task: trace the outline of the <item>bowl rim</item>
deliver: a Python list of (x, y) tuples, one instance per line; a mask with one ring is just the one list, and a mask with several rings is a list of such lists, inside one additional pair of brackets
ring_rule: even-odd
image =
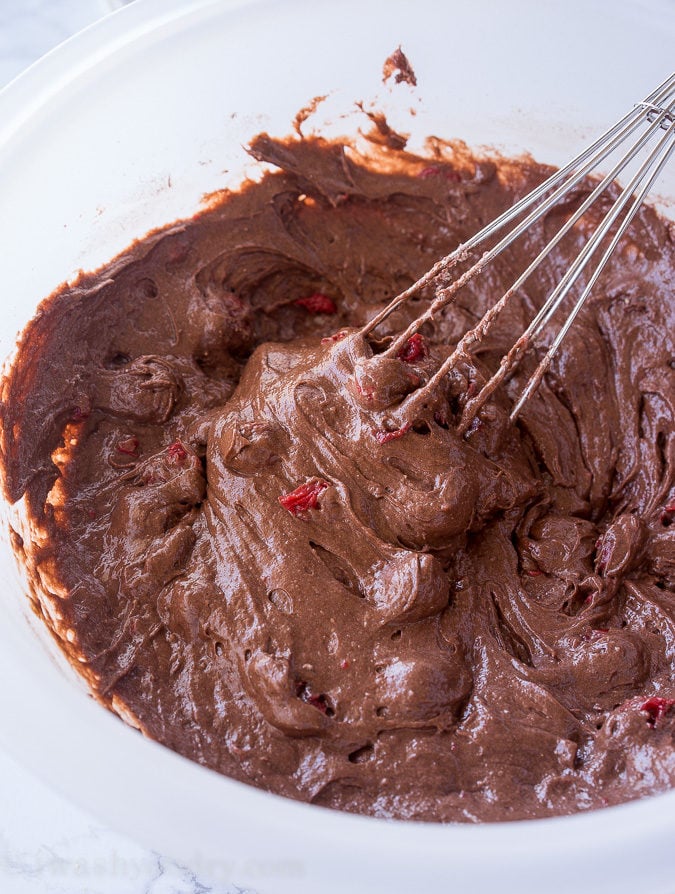
[[(171, 811), (180, 829), (189, 821), (167, 802), (166, 781), (170, 779), (179, 804), (189, 802), (195, 789), (206, 799), (205, 814), (217, 820), (222, 802), (237, 801), (237, 817), (245, 827), (272, 831), (282, 828), (309, 830), (312, 840), (344, 842), (365, 859), (372, 855), (374, 842), (380, 851), (418, 860), (425, 855), (444, 856), (448, 861), (479, 864), (487, 854), (506, 865), (515, 865), (528, 854), (535, 865), (537, 858), (531, 854), (533, 841), (550, 858), (564, 865), (571, 853), (591, 856), (598, 852), (597, 829), (601, 825), (603, 840), (631, 853), (635, 831), (639, 827), (641, 840), (649, 838), (655, 847), (670, 844), (675, 830), (675, 790), (601, 810), (560, 817), (479, 824), (409, 822), (354, 815), (294, 801), (233, 780), (201, 766), (136, 733), (89, 699), (86, 729), (78, 729), (76, 744), (69, 723), (82, 714), (83, 694), (72, 687), (70, 692), (55, 686), (58, 697), (40, 708), (39, 717), (32, 708), (43, 696), (39, 675), (27, 673), (21, 693), (6, 689), (0, 693), (0, 712), (14, 721), (0, 727), (0, 745), (22, 765), (93, 814), (101, 816), (101, 794), (115, 807), (102, 812), (107, 822), (145, 842), (158, 846), (152, 827), (158, 804)], [(280, 5), (284, 0), (137, 0), (87, 27), (42, 57), (0, 91), (0, 149), (67, 84), (117, 51), (158, 27), (215, 7), (222, 10), (249, 9), (272, 3)], [(16, 653), (0, 652), (0, 673), (11, 674)], [(47, 751), (37, 743), (46, 728), (57, 731)], [(116, 754), (103, 769), (92, 757), (102, 750)], [(143, 798), (136, 802), (136, 818), (130, 821), (125, 804), (143, 791)], [(648, 0), (655, 10), (669, 11), (669, 0)], [(20, 647), (20, 635), (10, 645)], [(78, 760), (71, 759), (75, 746)]]

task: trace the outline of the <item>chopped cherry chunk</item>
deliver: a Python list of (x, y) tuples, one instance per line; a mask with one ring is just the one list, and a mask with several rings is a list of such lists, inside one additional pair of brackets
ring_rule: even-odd
[(450, 167), (439, 165), (431, 165), (422, 169), (417, 176), (422, 179), (427, 179), (431, 177), (443, 177), (452, 182), (460, 182), (461, 178), (459, 174)]
[(327, 344), (337, 342), (343, 340), (349, 334), (347, 330), (341, 330), (331, 335), (321, 339), (321, 344)]
[(384, 444), (390, 441), (398, 439), (404, 436), (410, 428), (409, 423), (400, 428), (392, 431), (378, 430), (373, 431), (373, 435), (380, 444)]
[(281, 505), (295, 516), (312, 509), (319, 509), (319, 495), (329, 486), (328, 482), (321, 479), (311, 479), (304, 484), (299, 486), (293, 491), (278, 498)]
[(651, 697), (640, 706), (640, 710), (649, 714), (649, 722), (652, 726), (665, 717), (675, 704), (675, 699), (659, 697)]
[(188, 457), (188, 453), (182, 443), (177, 439), (167, 447), (167, 452), (170, 462), (177, 465), (182, 465)]
[(324, 715), (330, 716), (334, 713), (329, 704), (327, 697), (323, 694), (314, 695), (308, 682), (299, 682), (296, 688), (296, 694), (299, 699), (321, 711)]
[(423, 337), (420, 333), (416, 333), (408, 339), (406, 343), (401, 349), (398, 354), (399, 359), (407, 363), (413, 363), (425, 358), (427, 354), (427, 349), (425, 341)]
[(294, 304), (303, 308), (310, 314), (333, 314), (337, 313), (337, 306), (333, 299), (322, 293), (316, 292), (312, 294), (295, 300)]
[(139, 447), (139, 439), (133, 436), (130, 436), (118, 442), (117, 446), (117, 450), (122, 453), (128, 455), (133, 456), (137, 455)]

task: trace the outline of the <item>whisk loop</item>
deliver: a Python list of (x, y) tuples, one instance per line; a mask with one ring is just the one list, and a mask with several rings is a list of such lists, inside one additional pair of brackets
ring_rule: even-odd
[[(558, 349), (619, 242), (675, 148), (675, 76), (674, 72), (647, 97), (636, 105), (593, 143), (504, 213), (431, 267), (422, 277), (398, 295), (360, 331), (367, 336), (399, 306), (427, 286), (436, 285), (435, 295), (428, 308), (387, 346), (384, 356), (396, 356), (416, 333), (442, 309), (451, 303), (459, 291), (510, 245), (633, 135), (633, 141), (575, 211), (506, 292), (460, 340), (453, 351), (422, 388), (431, 391), (484, 336), (514, 295), (561, 240), (639, 154), (644, 149), (647, 153), (598, 226), (548, 297), (528, 327), (502, 359), (498, 369), (475, 396), (467, 401), (458, 425), (459, 434), (465, 434), (481, 409), (500, 384), (513, 372), (555, 314), (583, 272), (608, 238), (608, 243), (545, 355), (525, 385), (510, 414), (514, 422), (526, 402), (538, 388)], [(446, 284), (449, 273), (479, 247), (526, 212), (525, 217), (480, 256), (474, 264), (450, 284)]]

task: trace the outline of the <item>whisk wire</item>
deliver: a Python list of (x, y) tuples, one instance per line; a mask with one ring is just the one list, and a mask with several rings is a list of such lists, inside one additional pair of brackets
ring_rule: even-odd
[[(636, 105), (589, 146), (538, 186), (451, 253), (438, 261), (421, 277), (398, 295), (380, 312), (376, 315), (361, 329), (360, 334), (366, 336), (399, 306), (433, 281), (441, 274), (446, 273), (458, 262), (465, 259), (470, 252), (514, 220), (568, 175), (577, 171), (572, 183), (564, 184), (560, 191), (552, 195), (538, 216), (543, 214), (563, 195), (593, 169), (642, 123), (644, 112), (640, 107), (644, 102), (650, 106), (663, 101), (672, 91), (675, 86), (675, 72), (661, 83), (643, 102)], [(521, 234), (533, 221), (526, 220), (516, 234)], [(406, 339), (402, 336), (397, 341), (404, 343)], [(587, 162), (581, 171), (576, 169)]]
[[(671, 117), (671, 121), (663, 137), (622, 194), (620, 200), (621, 206), (615, 214), (613, 211), (594, 238), (597, 242), (589, 253), (589, 259), (618, 215), (632, 195), (633, 190), (649, 171), (649, 167), (660, 154), (654, 168), (637, 195), (633, 199), (633, 203), (617, 230), (601, 259), (544, 357), (529, 380), (510, 414), (511, 421), (515, 421), (525, 403), (538, 387), (554, 356), (619, 242), (638, 211), (646, 195), (666, 164), (675, 148), (675, 120)], [(563, 300), (569, 288), (560, 297), (558, 304)]]
[[(618, 198), (592, 237), (588, 241), (511, 351), (503, 358), (497, 371), (476, 396), (467, 403), (459, 427), (459, 432), (464, 432), (498, 386), (516, 366), (529, 346), (534, 342), (548, 324), (599, 247), (605, 236), (661, 152), (672, 136), (669, 128)], [(635, 199), (630, 215), (621, 224), (619, 232), (593, 275), (591, 285), (587, 286), (565, 322), (544, 359), (526, 385), (511, 414), (511, 420), (515, 421), (526, 400), (534, 393), (559, 346), (624, 232), (637, 211), (647, 191), (660, 172), (672, 149), (672, 145), (646, 186)], [(629, 162), (661, 126), (661, 120), (669, 113), (662, 109), (660, 116), (596, 187), (577, 211), (557, 233), (498, 304), (499, 312), (514, 293), (561, 239), (591, 206)]]
[[(674, 72), (585, 150), (488, 225), (435, 264), (427, 273), (398, 295), (360, 331), (365, 336), (411, 296), (432, 283), (436, 284), (436, 294), (429, 307), (392, 341), (383, 353), (388, 356), (396, 355), (413, 335), (454, 299), (457, 293), (495, 258), (544, 215), (646, 122), (650, 125), (629, 147), (507, 291), (459, 341), (454, 350), (421, 390), (430, 390), (466, 356), (471, 346), (480, 341), (511, 299), (541, 263), (661, 129), (664, 133), (622, 191), (595, 231), (546, 300), (525, 331), (503, 358), (498, 369), (476, 395), (467, 401), (457, 429), (460, 434), (466, 434), (477, 414), (504, 379), (513, 371), (553, 317), (631, 199), (632, 203), (584, 288), (558, 332), (546, 354), (526, 384), (511, 413), (514, 422), (525, 403), (537, 389), (556, 352), (645, 197), (675, 148), (675, 103), (673, 99), (675, 76)], [(449, 272), (479, 246), (533, 206), (529, 213), (457, 279), (446, 285)]]

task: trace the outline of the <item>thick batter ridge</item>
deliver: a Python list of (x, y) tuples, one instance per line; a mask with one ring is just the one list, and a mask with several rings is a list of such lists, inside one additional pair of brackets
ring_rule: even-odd
[(526, 246), (510, 249), (395, 357), (381, 357), (381, 349), (427, 304), (429, 291), (390, 316), (369, 341), (357, 329), (441, 257), (543, 179), (548, 170), (528, 160), (474, 159), (463, 146), (430, 141), (428, 158), (383, 145), (364, 158), (351, 148), (316, 140), (275, 141), (263, 134), (250, 151), (278, 168), (195, 218), (138, 242), (112, 264), (51, 296), (28, 328), (2, 392), (2, 457), (8, 498), (25, 497), (36, 534), (17, 546), (35, 581), (36, 605), (99, 699), (155, 740), (227, 775), (293, 798), (376, 816), (434, 820), (488, 821), (571, 813), (662, 791), (675, 784), (675, 436), (675, 251), (672, 229), (651, 210), (643, 209), (516, 426), (508, 423), (508, 410), (538, 358), (534, 355), (485, 408), (464, 438), (455, 432), (460, 413), (535, 313), (583, 241), (581, 226), (566, 237), (470, 358), (432, 390), (424, 386), (464, 333), (498, 299), (591, 188), (584, 185), (531, 230)]

